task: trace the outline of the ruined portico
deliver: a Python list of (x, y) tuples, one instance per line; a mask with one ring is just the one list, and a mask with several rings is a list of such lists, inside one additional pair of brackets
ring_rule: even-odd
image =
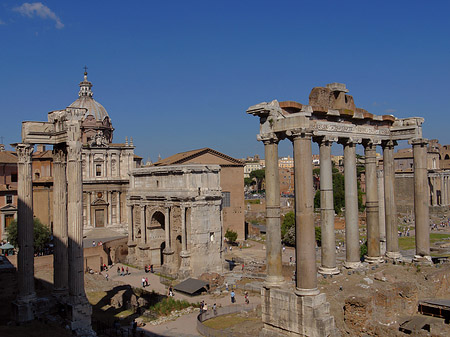
[(83, 336), (96, 336), (91, 327), (91, 307), (86, 297), (84, 287), (83, 252), (82, 235), (83, 225), (82, 192), (81, 138), (80, 121), (87, 109), (77, 108), (66, 108), (65, 110), (53, 111), (48, 114), (48, 122), (22, 122), (22, 143), (16, 145), (19, 161), (18, 184), (19, 213), (18, 220), (18, 239), (19, 243), (18, 264), (18, 295), (13, 307), (14, 318), (18, 323), (34, 320), (40, 313), (41, 308), (36, 297), (34, 286), (33, 213), (31, 159), (34, 144), (48, 144), (53, 145), (53, 153), (55, 165), (54, 174), (54, 192), (56, 197), (54, 203), (54, 240), (55, 244), (54, 263), (54, 285), (53, 292), (55, 300), (66, 308), (68, 324), (75, 335)]
[[(263, 103), (250, 107), (247, 113), (260, 117), (260, 133), (257, 140), (263, 141), (266, 149), (266, 168), (271, 167), (278, 158), (267, 153), (277, 153), (278, 141), (286, 138), (293, 141), (295, 182), (296, 220), (296, 278), (295, 291), (286, 290), (281, 273), (281, 252), (279, 210), (279, 203), (268, 201), (276, 199), (277, 188), (266, 188), (267, 211), (267, 280), (263, 289), (263, 336), (317, 336), (333, 336), (336, 332), (333, 318), (329, 313), (329, 307), (324, 294), (320, 294), (317, 288), (317, 277), (315, 259), (311, 149), (311, 140), (318, 142), (320, 146), (321, 166), (320, 172), (322, 211), (322, 259), (319, 271), (325, 274), (337, 273), (335, 253), (334, 222), (332, 209), (332, 191), (329, 147), (333, 141), (344, 146), (345, 186), (346, 254), (345, 267), (351, 269), (360, 267), (356, 162), (356, 144), (365, 145), (367, 185), (371, 190), (367, 195), (368, 261), (374, 263), (381, 262), (378, 194), (375, 155), (376, 145), (382, 145), (384, 154), (384, 201), (387, 249), (386, 256), (399, 259), (397, 228), (397, 219), (391, 215), (396, 213), (393, 186), (394, 172), (388, 162), (397, 140), (409, 140), (413, 145), (417, 167), (422, 167), (422, 147), (427, 141), (421, 137), (423, 118), (398, 119), (391, 115), (377, 116), (356, 107), (344, 84), (335, 83), (322, 87), (312, 88), (308, 106), (292, 101)], [(427, 176), (419, 172), (415, 175), (416, 217), (416, 245), (417, 259), (429, 260), (428, 229), (428, 213), (420, 196), (427, 194)], [(270, 170), (266, 174), (266, 186), (278, 186), (278, 175), (270, 174)]]

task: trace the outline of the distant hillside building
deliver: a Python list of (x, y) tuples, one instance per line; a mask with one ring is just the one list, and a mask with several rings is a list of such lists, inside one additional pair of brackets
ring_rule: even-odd
[(180, 153), (174, 155), (156, 162), (154, 166), (184, 165), (189, 164), (220, 165), (220, 186), (222, 190), (223, 235), (227, 231), (225, 230), (230, 229), (238, 233), (238, 240), (245, 240), (244, 187), (244, 163), (241, 161), (209, 148), (201, 149)]

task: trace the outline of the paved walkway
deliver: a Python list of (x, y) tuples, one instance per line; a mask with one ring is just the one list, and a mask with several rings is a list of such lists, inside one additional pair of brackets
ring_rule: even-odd
[[(184, 315), (173, 321), (171, 321), (155, 326), (148, 324), (140, 329), (154, 333), (162, 336), (179, 337), (184, 337), (201, 336), (196, 329), (198, 311), (190, 314)], [(129, 271), (129, 275), (121, 276), (117, 274), (117, 267), (126, 269), (127, 265), (115, 264), (108, 273), (110, 279), (137, 287), (142, 288), (142, 277), (147, 277), (149, 282), (149, 286), (143, 289), (149, 291), (153, 290), (161, 294), (167, 294), (167, 289), (165, 285), (160, 283), (160, 278), (157, 274), (146, 273), (142, 270), (134, 268), (128, 267)], [(214, 303), (218, 306), (226, 306), (231, 305), (231, 300), (228, 294), (219, 295), (209, 294), (196, 296), (192, 297), (175, 291), (174, 298), (178, 300), (185, 300), (191, 303), (201, 302), (203, 299), (208, 305), (208, 309), (211, 310)], [(257, 304), (261, 303), (261, 295), (254, 293), (249, 293), (249, 299), (251, 303)], [(236, 290), (236, 299), (238, 304), (244, 303), (244, 298), (240, 290)]]

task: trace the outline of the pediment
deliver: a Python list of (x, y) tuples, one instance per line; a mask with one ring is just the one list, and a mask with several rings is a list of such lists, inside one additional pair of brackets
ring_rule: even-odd
[(17, 211), (17, 207), (14, 206), (10, 204), (6, 205), (0, 208), (0, 211), (4, 212), (11, 211)]

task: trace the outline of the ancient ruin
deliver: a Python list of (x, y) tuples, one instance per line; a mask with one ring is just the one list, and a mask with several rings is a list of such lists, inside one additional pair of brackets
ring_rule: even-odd
[(161, 266), (163, 274), (181, 279), (191, 276), (195, 277), (207, 272), (221, 272), (223, 263), (221, 248), (223, 233), (221, 210), (222, 202), (222, 197), (219, 178), (220, 166), (215, 165), (187, 164), (181, 165), (137, 168), (131, 171), (130, 188), (127, 198), (129, 239), (128, 244), (128, 261), (133, 264), (141, 266), (147, 265)]
[[(422, 138), (422, 128), (423, 118), (398, 119), (391, 115), (376, 116), (356, 106), (344, 84), (333, 83), (323, 87), (312, 88), (308, 106), (293, 101), (262, 103), (250, 107), (246, 112), (260, 118), (260, 132), (257, 138), (265, 144), (266, 176), (267, 276), (262, 292), (263, 300), (263, 336), (335, 336), (337, 332), (325, 295), (320, 293), (317, 287), (317, 271), (315, 259), (315, 240), (313, 214), (312, 164), (311, 141), (318, 142), (320, 149), (320, 166), (322, 229), (322, 259), (319, 272), (326, 274), (339, 273), (336, 266), (331, 159), (331, 143), (336, 142), (344, 146), (345, 204), (345, 220), (346, 268), (355, 269), (360, 267), (356, 162), (356, 144), (363, 144), (365, 152), (367, 194), (366, 199), (368, 247), (367, 261), (378, 264), (382, 258), (380, 247), (379, 197), (384, 199), (386, 246), (386, 258), (400, 259), (397, 231), (397, 216), (394, 197), (394, 167), (393, 152), (398, 140), (408, 140), (413, 147), (414, 157), (414, 207), (416, 238), (416, 261), (428, 263), (430, 259), (426, 156), (428, 140)], [(294, 161), (296, 235), (296, 283), (294, 291), (286, 289), (282, 274), (280, 224), (280, 197), (278, 171), (278, 142), (287, 138), (293, 143)], [(377, 189), (376, 148), (379, 144), (383, 148), (384, 183), (383, 189)], [(383, 190), (385, 195), (379, 196), (377, 190)]]
[[(48, 113), (48, 122), (22, 122), (22, 144), (16, 144), (16, 149), (18, 156), (18, 238), (19, 245), (18, 262), (18, 295), (16, 300), (13, 304), (13, 311), (14, 319), (19, 323), (33, 320), (40, 314), (46, 311), (55, 301), (64, 307), (67, 315), (67, 322), (74, 333), (80, 336), (96, 336), (91, 327), (91, 306), (86, 298), (84, 286), (83, 251), (82, 163), (81, 118), (86, 112), (85, 108), (68, 108), (64, 110), (55, 111)], [(31, 160), (34, 144), (48, 144), (53, 145), (54, 166), (54, 228), (53, 232), (55, 248), (54, 257), (54, 286), (53, 290), (54, 298), (50, 299), (37, 299), (34, 285), (33, 217), (33, 205)]]

